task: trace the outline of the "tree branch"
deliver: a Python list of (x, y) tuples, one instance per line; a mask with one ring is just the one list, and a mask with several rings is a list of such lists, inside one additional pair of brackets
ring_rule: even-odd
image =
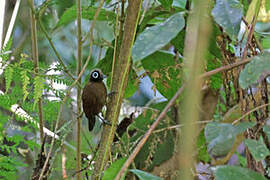
[[(30, 9), (31, 27), (32, 51), (32, 56), (34, 63), (34, 70), (38, 75), (39, 69), (39, 64), (38, 51), (37, 36), (36, 19), (34, 12), (31, 9), (31, 8), (34, 9), (34, 0), (31, 0), (29, 3), (31, 7)], [(44, 129), (43, 116), (42, 99), (42, 97), (41, 96), (38, 101), (39, 121), (40, 139), (42, 143), (44, 138), (44, 134), (43, 127)]]
[(131, 64), (131, 53), (132, 47), (135, 37), (136, 31), (142, 0), (129, 0), (128, 4), (127, 13), (124, 26), (124, 32), (120, 50), (119, 57), (116, 61), (115, 66), (114, 77), (112, 81), (112, 92), (117, 92), (117, 95), (112, 96), (108, 103), (106, 115), (106, 119), (112, 122), (112, 126), (106, 126), (104, 127), (101, 139), (100, 146), (93, 174), (93, 179), (100, 179), (105, 166), (108, 160), (109, 154), (113, 140), (117, 124), (122, 101), (125, 89), (127, 84), (128, 76)]
[[(78, 26), (77, 33), (78, 48), (77, 51), (77, 74), (79, 78), (78, 81), (81, 85), (81, 79), (79, 76), (82, 66), (82, 41), (81, 22), (81, 16), (82, 18), (81, 9), (81, 1), (79, 0), (77, 0), (77, 28)], [(81, 120), (82, 120), (81, 116), (77, 116), (77, 145), (76, 164), (76, 169), (78, 172), (81, 168)], [(82, 105), (81, 94), (82, 88), (78, 86), (77, 89), (77, 113), (78, 115), (81, 114), (82, 110)], [(77, 173), (76, 175), (76, 179), (79, 180), (81, 179), (81, 173)]]

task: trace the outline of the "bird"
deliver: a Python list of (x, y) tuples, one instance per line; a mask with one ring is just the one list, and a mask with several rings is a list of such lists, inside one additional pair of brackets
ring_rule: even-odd
[(92, 131), (94, 127), (96, 118), (95, 119), (96, 115), (98, 117), (104, 122), (104, 120), (98, 115), (102, 110), (102, 109), (106, 102), (107, 96), (107, 90), (103, 80), (103, 79), (107, 77), (104, 75), (100, 69), (93, 69), (90, 74), (89, 82), (86, 84), (83, 90), (82, 97), (83, 110), (88, 120), (88, 127), (89, 131)]

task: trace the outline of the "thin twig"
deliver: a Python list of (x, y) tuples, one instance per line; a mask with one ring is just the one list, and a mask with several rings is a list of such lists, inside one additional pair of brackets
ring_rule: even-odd
[[(81, 22), (81, 0), (77, 0), (77, 28), (78, 26), (77, 35), (78, 46), (77, 53), (77, 74), (79, 75), (81, 71), (82, 65), (82, 41)], [(81, 116), (77, 116), (77, 146), (76, 165), (76, 169), (78, 172), (81, 168), (81, 118), (82, 120)], [(82, 90), (79, 86), (77, 89), (77, 114), (81, 114), (82, 111), (81, 106), (82, 108), (81, 92)], [(81, 173), (77, 173), (76, 179), (79, 180), (81, 179)], [(81, 78), (78, 79), (79, 83), (81, 83)]]
[[(166, 106), (155, 121), (151, 126), (139, 143), (138, 145), (131, 154), (128, 159), (123, 166), (119, 172), (116, 179), (119, 180), (119, 179), (124, 172), (132, 162), (144, 144), (158, 124), (161, 120), (162, 119), (163, 119), (170, 108), (175, 102), (182, 92), (185, 86), (185, 83), (184, 85), (178, 89), (178, 90), (171, 100), (170, 100)], [(205, 73), (200, 76), (200, 78), (206, 78), (221, 72), (233, 69), (233, 68), (246, 64), (252, 60), (250, 59), (252, 58), (237, 62), (233, 64), (227, 65), (216, 69)]]
[(117, 175), (115, 179), (115, 180), (119, 180), (122, 175), (128, 167), (132, 162), (145, 143), (147, 139), (148, 139), (152, 132), (157, 126), (159, 123), (163, 118), (166, 114), (170, 108), (175, 102), (184, 89), (185, 85), (184, 84), (181, 88), (180, 87), (176, 93), (163, 110), (155, 121), (151, 126), (139, 143), (136, 147), (131, 154), (128, 159), (122, 167), (118, 174)]
[(236, 63), (226, 65), (221, 67), (207, 72), (201, 75), (200, 78), (206, 78), (212, 76), (210, 75), (214, 75), (220, 72), (227, 71), (239, 66), (244, 65), (248, 63), (253, 59), (251, 58), (246, 59), (241, 61), (237, 61)]
[[(151, 133), (159, 133), (164, 131), (169, 130), (180, 128), (186, 125), (184, 124), (180, 124), (176, 125), (160, 129), (154, 131)], [(203, 124), (211, 122), (213, 122), (213, 120), (207, 120), (205, 121), (198, 121), (194, 123), (188, 125), (190, 125)]]
[[(31, 9), (30, 8), (31, 26), (32, 51), (32, 56), (34, 63), (34, 72), (37, 73), (39, 72), (39, 63), (38, 52), (37, 35), (36, 20), (35, 15)], [(42, 143), (44, 139), (44, 134), (43, 127), (44, 129), (43, 120), (43, 114), (42, 101), (42, 97), (40, 97), (38, 101), (38, 109), (39, 121), (40, 139)], [(32, 8), (33, 10), (34, 8), (34, 0), (31, 0), (29, 3)]]
[(250, 114), (262, 108), (270, 105), (270, 103), (266, 103), (268, 104), (264, 104), (257, 107), (249, 111), (236, 120), (234, 121), (233, 121), (232, 125), (234, 125), (238, 122), (243, 119)]

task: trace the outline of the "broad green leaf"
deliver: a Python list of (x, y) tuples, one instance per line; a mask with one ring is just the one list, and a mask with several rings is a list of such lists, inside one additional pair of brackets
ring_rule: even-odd
[(252, 61), (246, 65), (244, 69), (242, 70), (240, 74), (239, 81), (240, 86), (244, 89), (255, 83), (260, 83), (270, 72), (270, 53), (268, 52), (266, 53), (264, 53), (261, 55), (253, 57)]
[(165, 9), (169, 9), (171, 6), (173, 2), (173, 0), (158, 0)]
[(214, 177), (215, 175), (216, 180), (238, 180), (242, 179), (247, 180), (265, 180), (267, 179), (258, 173), (249, 169), (240, 167), (238, 166), (233, 166), (225, 165), (223, 166), (217, 166), (217, 168), (214, 172)]
[(236, 126), (229, 124), (213, 122), (212, 123), (208, 123), (205, 129), (205, 135), (208, 146), (207, 146), (209, 153), (213, 156), (217, 156), (226, 155), (231, 149), (233, 145), (236, 136), (241, 133), (245, 131), (247, 129), (255, 125), (255, 123), (248, 122), (244, 122), (239, 124)]
[(140, 60), (160, 49), (167, 44), (184, 28), (185, 22), (184, 17), (183, 19), (182, 13), (176, 13), (162, 23), (151, 27), (147, 27), (143, 32), (138, 35), (134, 44), (132, 52), (132, 58), (133, 62), (139, 61)]
[[(76, 10), (77, 6), (75, 5), (65, 11), (57, 23), (56, 28), (60, 27), (61, 26), (66, 25), (76, 19), (77, 13), (76, 15)], [(94, 17), (97, 10), (97, 8), (95, 7), (84, 7), (86, 6), (82, 7), (82, 18), (84, 19), (93, 20)], [(97, 19), (97, 20), (104, 21), (111, 21), (115, 19), (115, 13), (111, 11), (108, 11), (104, 9), (101, 9), (101, 10)]]
[(151, 87), (155, 90), (156, 88), (162, 95), (168, 99), (172, 98), (173, 96), (181, 85), (183, 81), (182, 70), (182, 66), (180, 61), (176, 60), (175, 60), (173, 55), (169, 53), (160, 51), (158, 51), (153, 54), (147, 57), (141, 61), (144, 69), (149, 73), (150, 74), (148, 74), (155, 86), (156, 87)]
[(266, 156), (270, 155), (270, 152), (266, 146), (264, 142), (262, 137), (260, 137), (258, 141), (253, 139), (247, 139), (245, 140), (245, 144), (246, 144), (249, 150), (256, 161), (259, 161), (265, 159)]
[(240, 25), (243, 14), (243, 8), (241, 4), (238, 0), (217, 0), (216, 3), (216, 4), (212, 11), (212, 15), (217, 23), (218, 24), (225, 30), (232, 39), (236, 39), (240, 29)]
[(113, 162), (109, 168), (105, 170), (104, 175), (102, 179), (105, 180), (111, 180), (115, 178), (117, 174), (120, 170), (127, 159), (128, 158), (122, 158), (120, 159), (116, 160), (118, 161)]
[(138, 176), (140, 180), (161, 180), (163, 179), (159, 177), (151, 174), (144, 171), (143, 171), (136, 169), (130, 169), (132, 170), (128, 170), (130, 171), (137, 175)]

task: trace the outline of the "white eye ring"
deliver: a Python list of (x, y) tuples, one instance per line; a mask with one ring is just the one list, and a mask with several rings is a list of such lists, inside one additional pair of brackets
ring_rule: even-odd
[(92, 75), (93, 78), (96, 79), (99, 77), (99, 73), (97, 72), (93, 72)]

